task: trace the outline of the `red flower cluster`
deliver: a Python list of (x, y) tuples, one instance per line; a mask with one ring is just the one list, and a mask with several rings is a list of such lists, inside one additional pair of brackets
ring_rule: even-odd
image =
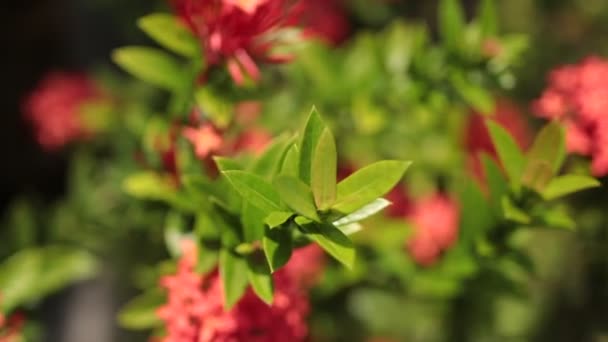
[(174, 4), (179, 14), (188, 24), (200, 40), (204, 50), (207, 63), (211, 66), (226, 63), (229, 72), (236, 84), (242, 84), (247, 76), (254, 80), (259, 79), (260, 73), (255, 60), (260, 59), (271, 59), (268, 54), (272, 44), (264, 39), (268, 33), (287, 25), (287, 18), (293, 6), (292, 1), (288, 0), (174, 0)]
[(89, 102), (99, 100), (105, 97), (103, 93), (93, 80), (82, 74), (55, 72), (46, 76), (24, 102), (23, 110), (25, 116), (34, 126), (38, 142), (47, 150), (56, 150), (73, 141), (89, 137), (92, 133), (82, 120), (82, 107)]
[(197, 275), (194, 271), (197, 258), (195, 244), (189, 244), (183, 257), (179, 262), (177, 273), (161, 279), (161, 284), (168, 292), (168, 302), (157, 311), (160, 318), (164, 321), (167, 335), (159, 341), (166, 342), (213, 342), (251, 341), (268, 342), (303, 341), (307, 335), (306, 317), (309, 311), (309, 305), (306, 293), (289, 272), (281, 270), (274, 274), (275, 294), (273, 303), (270, 307), (262, 301), (250, 289), (230, 311), (224, 309), (224, 296), (219, 273), (214, 271), (204, 276)]
[(566, 127), (566, 143), (568, 151), (592, 158), (591, 170), (594, 175), (601, 176), (608, 174), (608, 61), (595, 57), (589, 57), (579, 64), (563, 66), (551, 72), (549, 76), (549, 85), (540, 98), (534, 103), (534, 109), (538, 116), (543, 118), (560, 120)]
[(436, 262), (440, 256), (441, 252), (451, 247), (456, 241), (458, 236), (459, 218), (459, 210), (457, 205), (452, 199), (440, 194), (435, 194), (414, 204), (411, 212), (408, 217), (414, 228), (414, 235), (408, 242), (407, 247), (412, 257), (420, 264), (424, 266), (429, 266)]
[(331, 44), (336, 44), (340, 43), (346, 39), (350, 30), (350, 25), (341, 0), (300, 0), (296, 6), (291, 17), (291, 21), (302, 26), (306, 37), (317, 38)]
[[(483, 168), (480, 157), (480, 153), (485, 153), (492, 157), (496, 157), (497, 153), (492, 141), (485, 123), (485, 116), (478, 113), (473, 113), (469, 118), (465, 132), (465, 148), (468, 153), (468, 166), (472, 173), (480, 180), (484, 180)], [(523, 150), (530, 144), (530, 131), (526, 120), (524, 116), (516, 105), (505, 100), (497, 100), (495, 112), (490, 118), (507, 130)]]
[(1, 312), (0, 314), (0, 342), (18, 342), (23, 340), (22, 333), (22, 329), (25, 322), (25, 318), (22, 314), (18, 313), (12, 315), (6, 318)]

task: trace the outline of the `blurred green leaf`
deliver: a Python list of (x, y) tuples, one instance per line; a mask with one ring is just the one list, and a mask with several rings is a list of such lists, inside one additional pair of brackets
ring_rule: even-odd
[(224, 292), (224, 309), (228, 310), (232, 308), (244, 294), (248, 284), (248, 268), (247, 263), (244, 259), (233, 254), (229, 251), (224, 249), (220, 251), (219, 266), (219, 270)]
[(321, 135), (313, 156), (311, 175), (311, 185), (317, 207), (321, 210), (328, 208), (335, 202), (336, 196), (337, 159), (337, 155), (335, 142), (330, 130), (326, 128)]
[(541, 192), (542, 197), (547, 200), (552, 200), (572, 193), (591, 188), (598, 187), (602, 184), (597, 180), (588, 176), (571, 174), (572, 175), (566, 175), (554, 178)]
[(316, 221), (321, 221), (317, 213), (314, 203), (313, 195), (309, 187), (299, 179), (290, 176), (280, 175), (274, 181), (274, 185), (279, 194), (282, 201), (286, 203), (288, 207), (289, 207), (297, 213)]
[(277, 270), (288, 262), (291, 256), (293, 247), (292, 243), (291, 232), (284, 227), (279, 227), (275, 229), (267, 229), (263, 241), (263, 247), (265, 255), (271, 270), (273, 272)]
[(486, 120), (486, 124), (500, 160), (505, 169), (510, 181), (518, 186), (524, 167), (525, 159), (523, 154), (516, 142), (508, 132), (498, 124), (490, 120)]
[(479, 8), (479, 23), (482, 37), (495, 37), (498, 33), (498, 23), (499, 23), (497, 10), (495, 0), (481, 0)]
[(496, 163), (493, 158), (484, 153), (480, 155), (481, 160), (484, 167), (485, 176), (485, 180), (490, 192), (490, 195), (494, 204), (498, 204), (502, 198), (504, 194), (508, 193), (508, 184), (506, 180), (500, 167)]
[(400, 181), (411, 162), (386, 160), (378, 162), (360, 169), (339, 183), (337, 187), (337, 200), (332, 209), (345, 214), (351, 213), (359, 209), (387, 193)]
[(314, 241), (333, 257), (348, 268), (351, 269), (354, 267), (355, 257), (355, 248), (351, 240), (337, 228), (330, 224), (318, 224), (313, 223), (302, 225), (302, 228), (308, 237)]
[(566, 153), (565, 148), (565, 137), (560, 123), (554, 121), (543, 127), (536, 137), (526, 156), (526, 164), (522, 176), (522, 184), (542, 193), (543, 188), (548, 184), (561, 167), (563, 163)]
[(271, 272), (269, 268), (264, 255), (260, 250), (247, 256), (248, 272), (248, 277), (254, 291), (259, 298), (263, 300), (266, 304), (271, 305), (273, 301), (273, 294), (274, 290)]
[(251, 167), (250, 171), (269, 180), (278, 173), (286, 154), (290, 147), (292, 139), (286, 135), (282, 135), (274, 140), (264, 151), (262, 155), (256, 159)]
[(234, 170), (235, 171), (223, 171), (222, 174), (227, 178), (234, 188), (244, 199), (260, 209), (265, 213), (268, 214), (274, 211), (281, 211), (280, 197), (271, 184), (270, 184), (260, 176), (247, 172)]
[(134, 298), (122, 307), (117, 317), (118, 321), (122, 327), (134, 330), (142, 330), (151, 328), (161, 322), (161, 321), (157, 314), (158, 309), (166, 300), (166, 295), (159, 289), (152, 289)]
[(508, 196), (503, 196), (502, 201), (501, 201), (504, 218), (508, 220), (522, 224), (530, 224), (531, 220), (530, 216), (525, 212), (514, 204)]
[(161, 50), (145, 47), (132, 46), (130, 47), (125, 47), (114, 50), (112, 55), (113, 61), (134, 76), (144, 81), (170, 91), (180, 91), (184, 86), (184, 81), (188, 79), (184, 74), (180, 65), (173, 57)]
[(174, 16), (162, 13), (155, 13), (143, 17), (138, 20), (138, 26), (149, 36), (161, 45), (170, 50), (186, 57), (198, 57), (201, 53), (199, 43), (196, 38), (184, 23)]
[(450, 79), (456, 91), (462, 96), (466, 103), (473, 107), (477, 111), (481, 114), (489, 115), (493, 113), (495, 108), (494, 97), (490, 92), (480, 85), (476, 85), (469, 80), (461, 73), (453, 73)]
[(457, 50), (464, 36), (465, 22), (464, 12), (459, 0), (441, 0), (439, 3), (439, 16), (438, 23), (440, 36), (447, 47), (453, 50)]

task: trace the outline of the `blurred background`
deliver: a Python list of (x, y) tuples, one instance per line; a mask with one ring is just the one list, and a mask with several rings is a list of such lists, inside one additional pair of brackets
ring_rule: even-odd
[[(21, 108), (22, 100), (46, 72), (53, 70), (89, 70), (114, 68), (108, 57), (113, 49), (119, 46), (150, 42), (133, 23), (141, 15), (167, 7), (163, 1), (139, 0), (3, 0), (0, 4), (0, 69), (2, 78), (0, 85), (0, 154), (3, 160), (0, 172), (0, 209), (4, 209), (16, 198), (24, 194), (34, 197), (41, 203), (51, 202), (65, 193), (69, 150), (52, 153), (44, 152), (34, 140), (29, 124), (22, 119)], [(531, 38), (530, 48), (515, 72), (519, 83), (509, 95), (523, 105), (538, 97), (545, 85), (547, 72), (559, 65), (578, 61), (587, 55), (608, 55), (608, 0), (498, 0), (502, 31), (509, 33), (527, 33)], [(112, 315), (117, 311), (119, 303), (108, 302), (102, 279), (63, 292), (45, 301), (42, 322), (49, 331), (47, 341), (104, 341), (119, 340), (119, 335)], [(594, 289), (593, 284), (607, 284), (606, 274), (591, 274), (582, 278), (589, 284), (581, 286), (588, 292), (577, 293), (582, 297), (573, 302), (566, 300), (553, 303), (554, 308), (538, 330), (538, 340), (582, 341), (589, 337), (584, 334), (588, 321), (593, 320), (600, 325), (608, 323), (591, 317), (608, 317), (608, 289)], [(437, 0), (344, 0), (353, 31), (359, 28), (380, 31), (391, 18), (402, 17), (425, 21), (436, 31)], [(462, 1), (470, 17), (477, 4), (475, 0)], [(82, 309), (88, 306), (96, 307), (91, 317), (91, 311)], [(70, 320), (80, 316), (78, 327)], [(558, 330), (561, 337), (553, 340)]]

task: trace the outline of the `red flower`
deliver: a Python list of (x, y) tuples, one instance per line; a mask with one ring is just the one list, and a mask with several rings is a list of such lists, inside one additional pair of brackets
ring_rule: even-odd
[[(469, 118), (465, 132), (465, 148), (468, 153), (468, 160), (469, 168), (476, 177), (483, 182), (484, 178), (483, 169), (481, 162), (480, 153), (485, 153), (492, 157), (496, 157), (496, 151), (491, 139), (485, 123), (485, 116), (474, 112)], [(506, 100), (498, 100), (496, 104), (496, 109), (494, 114), (488, 120), (493, 120), (507, 130), (511, 134), (522, 149), (526, 148), (530, 142), (530, 131), (526, 119), (516, 105)]]
[(226, 64), (229, 72), (236, 84), (242, 84), (247, 76), (254, 80), (258, 80), (261, 75), (255, 60), (270, 60), (269, 51), (272, 46), (270, 42), (263, 40), (272, 32), (287, 25), (286, 19), (293, 5), (291, 0), (175, 0), (174, 4), (179, 14), (189, 25), (201, 42), (205, 53), (205, 57), (209, 66)]
[(235, 151), (240, 151), (250, 152), (256, 155), (260, 155), (271, 141), (272, 137), (268, 132), (260, 128), (252, 128), (241, 133), (237, 139), (234, 147)]
[(166, 336), (160, 340), (164, 342), (212, 342), (251, 341), (268, 342), (303, 341), (307, 334), (306, 318), (309, 311), (308, 298), (299, 285), (291, 278), (289, 273), (281, 270), (274, 274), (275, 292), (273, 304), (269, 306), (262, 301), (250, 289), (229, 312), (224, 309), (224, 296), (219, 273), (215, 271), (203, 276), (197, 275), (194, 271), (197, 259), (196, 248), (192, 242), (186, 245), (186, 252), (179, 262), (177, 273), (161, 278), (161, 286), (167, 290), (168, 302), (157, 310), (158, 315), (165, 324)]
[(8, 317), (6, 317), (0, 312), (0, 342), (18, 342), (23, 340), (22, 332), (23, 326), (25, 322), (25, 318), (22, 314), (18, 313), (12, 315)]
[(216, 132), (215, 128), (210, 124), (205, 124), (198, 127), (199, 128), (187, 127), (183, 128), (182, 133), (185, 138), (191, 142), (194, 147), (196, 156), (200, 159), (203, 160), (213, 152), (220, 150), (224, 142), (222, 136)]
[(317, 284), (321, 277), (325, 268), (326, 260), (323, 250), (317, 244), (311, 244), (309, 245), (298, 249), (294, 251), (288, 263), (283, 269), (289, 276), (292, 279), (304, 289), (310, 288)]
[(350, 25), (341, 0), (300, 0), (296, 6), (289, 21), (304, 27), (304, 35), (308, 37), (318, 38), (331, 44), (336, 44), (340, 43), (346, 39), (350, 30)]
[(87, 75), (55, 72), (48, 75), (39, 83), (37, 87), (26, 99), (23, 106), (25, 118), (33, 124), (37, 140), (46, 150), (56, 150), (73, 141), (87, 138), (94, 132), (83, 122), (82, 109), (85, 104), (103, 99), (104, 95), (100, 88)]
[(459, 210), (456, 202), (444, 195), (439, 194), (435, 194), (420, 201), (414, 204), (412, 211), (408, 216), (414, 228), (414, 235), (408, 242), (407, 247), (411, 255), (415, 261), (424, 266), (429, 266), (436, 262), (440, 256), (441, 252), (451, 247), (456, 242), (458, 234), (459, 214)]
[(595, 57), (589, 57), (579, 64), (563, 66), (551, 72), (549, 76), (549, 85), (533, 106), (537, 116), (549, 119), (555, 119), (563, 122), (566, 130), (566, 145), (569, 152), (592, 157), (591, 171), (595, 176), (603, 176), (608, 174), (608, 153), (606, 145), (608, 141), (608, 83), (608, 61)]

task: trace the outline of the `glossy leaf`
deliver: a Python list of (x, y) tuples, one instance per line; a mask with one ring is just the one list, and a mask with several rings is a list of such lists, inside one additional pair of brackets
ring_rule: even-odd
[(336, 203), (331, 208), (337, 211), (346, 214), (352, 213), (387, 193), (400, 181), (411, 162), (397, 161), (381, 161), (365, 167), (359, 170), (339, 183), (337, 187), (337, 198)]
[(322, 120), (315, 107), (313, 107), (307, 121), (300, 145), (300, 151), (299, 174), (300, 178), (305, 184), (310, 185), (311, 181), (312, 164), (314, 159), (314, 154), (321, 135), (326, 127), (325, 123)]
[(487, 120), (486, 123), (492, 140), (502, 165), (505, 169), (510, 181), (516, 184), (518, 184), (524, 168), (525, 160), (524, 155), (515, 141), (509, 133), (497, 123)]
[(170, 50), (186, 57), (194, 57), (200, 55), (200, 48), (199, 43), (196, 38), (185, 24), (180, 21), (177, 17), (162, 13), (154, 13), (138, 19), (138, 26), (149, 36), (161, 45)]
[(144, 81), (170, 91), (176, 91), (182, 89), (186, 78), (181, 67), (173, 57), (161, 50), (145, 47), (132, 46), (120, 48), (114, 51), (112, 55), (113, 61), (134, 76)]
[(551, 200), (586, 189), (597, 187), (601, 185), (599, 181), (587, 176), (570, 174), (572, 175), (566, 175), (555, 178), (544, 188), (541, 194), (546, 200)]
[(269, 268), (264, 255), (261, 250), (251, 254), (247, 257), (248, 271), (248, 277), (254, 291), (259, 298), (269, 305), (271, 305), (273, 300), (273, 291), (274, 291), (272, 278), (270, 269)]
[(329, 254), (345, 266), (351, 270), (354, 266), (356, 252), (352, 242), (344, 233), (334, 226), (330, 224), (316, 224), (312, 223), (301, 226), (307, 236), (318, 244)]
[(335, 142), (330, 130), (326, 128), (321, 135), (313, 156), (311, 175), (311, 187), (313, 192), (316, 205), (319, 209), (323, 210), (329, 207), (335, 202), (336, 196), (337, 159), (337, 155)]
[(248, 202), (244, 202), (243, 207), (241, 213), (241, 220), (243, 228), (243, 233), (244, 241), (248, 242), (259, 241), (264, 235), (264, 220), (267, 215), (264, 211), (255, 206)]
[(281, 198), (285, 204), (297, 213), (316, 221), (320, 220), (315, 207), (312, 193), (309, 187), (305, 183), (298, 179), (290, 176), (280, 175), (274, 180), (274, 185)]
[(265, 255), (271, 270), (273, 272), (286, 264), (289, 260), (291, 256), (293, 247), (292, 244), (291, 231), (282, 227), (275, 229), (267, 229), (263, 240), (263, 247)]
[(341, 218), (333, 223), (335, 226), (339, 227), (344, 226), (360, 221), (377, 213), (391, 205), (391, 202), (383, 198), (379, 198), (364, 206), (358, 210), (348, 215)]
[(299, 160), (300, 156), (298, 147), (294, 143), (288, 150), (283, 161), (281, 169), (281, 174), (299, 178)]
[(278, 212), (273, 212), (268, 215), (264, 220), (264, 222), (269, 228), (273, 228), (277, 227), (281, 225), (290, 219), (294, 214), (290, 212), (280, 211), (276, 211)]
[(224, 309), (228, 310), (234, 306), (243, 295), (248, 285), (248, 270), (247, 263), (244, 259), (233, 254), (229, 251), (224, 249), (220, 251), (219, 266), (219, 270), (223, 288), (224, 290)]
[(274, 211), (281, 211), (280, 199), (278, 194), (272, 186), (265, 180), (261, 177), (257, 175), (243, 171), (224, 171), (223, 174), (229, 181), (237, 192), (247, 201), (261, 210), (266, 213), (270, 213)]

